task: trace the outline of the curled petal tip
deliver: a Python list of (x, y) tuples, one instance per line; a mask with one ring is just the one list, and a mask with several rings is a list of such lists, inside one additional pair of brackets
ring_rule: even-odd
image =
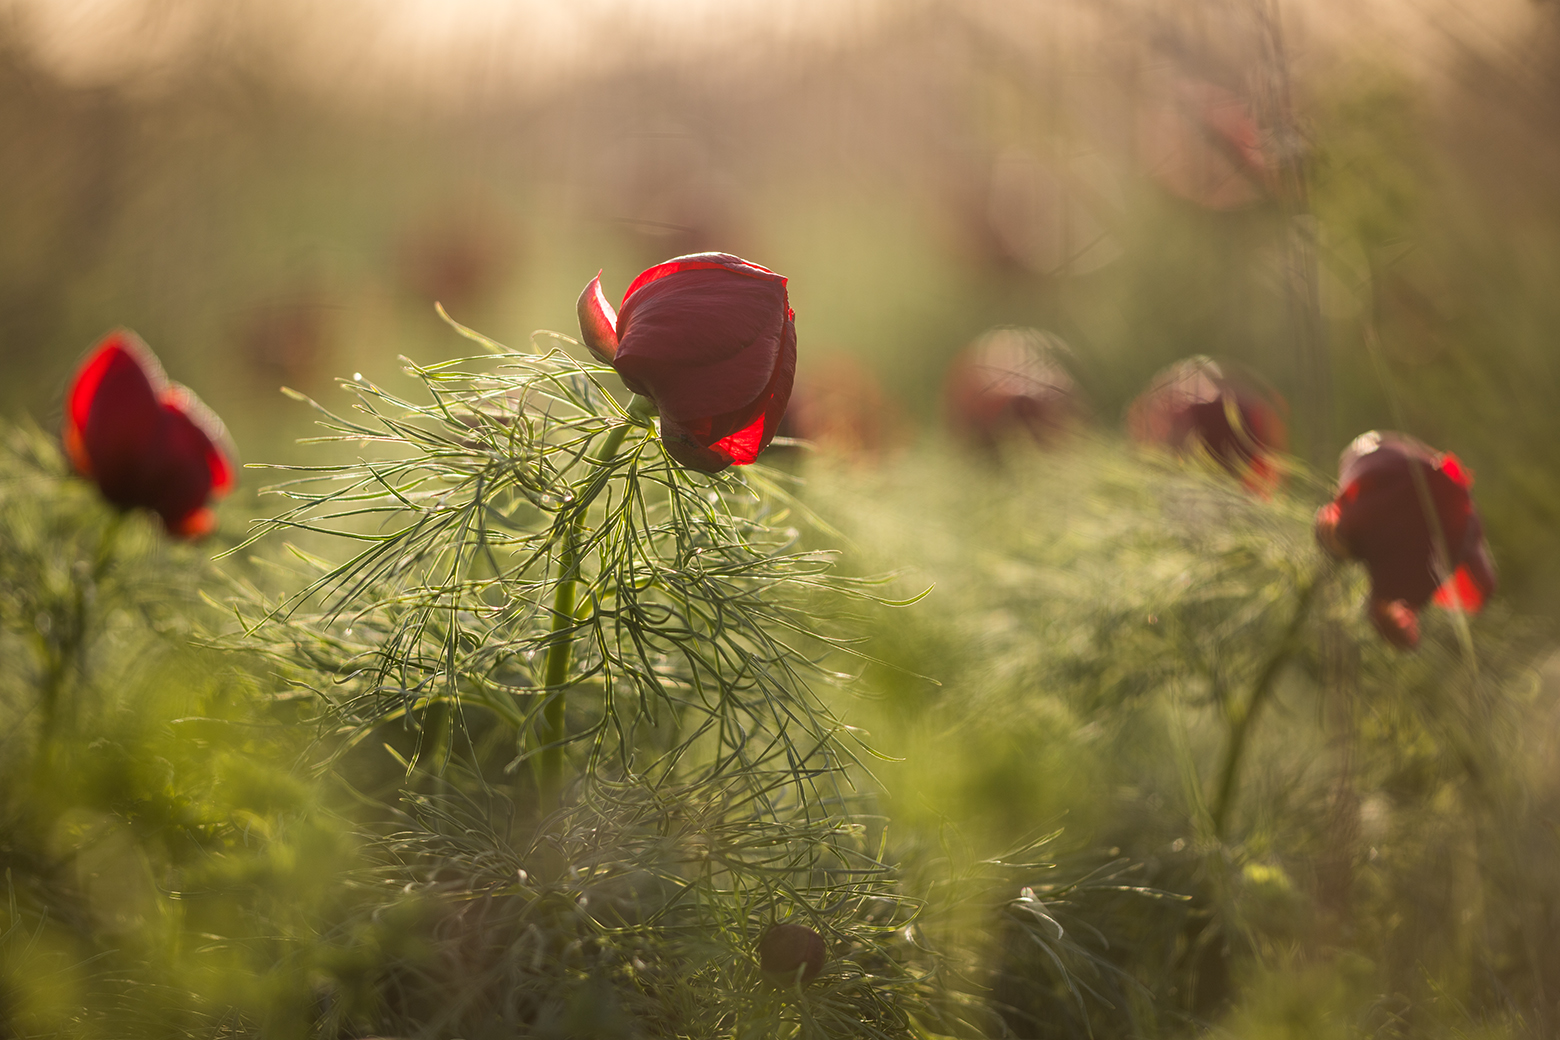
[(586, 287), (578, 299), (577, 308), (583, 341), (593, 355), (604, 363), (611, 364), (618, 350), (617, 323), (617, 314), (606, 298), (602, 289), (599, 272)]

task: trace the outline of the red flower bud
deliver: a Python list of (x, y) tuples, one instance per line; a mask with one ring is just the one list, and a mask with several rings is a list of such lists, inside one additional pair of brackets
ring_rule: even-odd
[(594, 355), (613, 366), (630, 390), (653, 400), (659, 410), (662, 441), (668, 453), (682, 465), (713, 474), (732, 464), (751, 464), (774, 437), (790, 397), (796, 364), (796, 333), (784, 276), (726, 253), (702, 253), (676, 258), (644, 271), (631, 283), (619, 312), (614, 314), (600, 287), (599, 276), (587, 286), (578, 303), (583, 339)]
[(1371, 617), (1379, 632), (1397, 646), (1412, 647), (1418, 640), (1417, 612), (1433, 598), (1440, 604), (1476, 612), (1496, 587), (1494, 567), (1470, 493), (1472, 475), (1453, 454), (1438, 452), (1401, 433), (1372, 431), (1358, 437), (1340, 456), (1339, 495), (1317, 513), (1317, 540), (1336, 557), (1363, 561), (1371, 579)]
[(1055, 355), (1066, 349), (1047, 334), (1030, 328), (996, 328), (980, 336), (955, 359), (945, 378), (945, 396), (950, 423), (963, 438), (983, 448), (992, 449), (1010, 434), (1021, 431), (1039, 443), (1053, 441), (1080, 420), (1082, 411), (1075, 383)]
[(787, 985), (799, 982), (804, 985), (813, 980), (821, 971), (826, 959), (826, 945), (821, 935), (809, 927), (790, 923), (773, 926), (761, 939), (757, 948), (762, 972), (774, 982)]
[(157, 359), (135, 334), (121, 329), (106, 336), (86, 357), (68, 390), (63, 427), (63, 444), (77, 472), (95, 482), (105, 499), (121, 509), (146, 508), (157, 512), (170, 534), (191, 539), (210, 532), (216, 522), (207, 502), (230, 491), (235, 479), (231, 448), (220, 420), (184, 387), (168, 382)]
[(1287, 429), (1282, 415), (1287, 409), (1280, 395), (1256, 387), (1251, 381), (1233, 376), (1211, 358), (1199, 356), (1181, 361), (1158, 373), (1149, 389), (1130, 406), (1128, 417), (1129, 429), (1138, 442), (1162, 444), (1183, 452), (1204, 453), (1255, 491), (1267, 493), (1282, 479), (1270, 456), (1287, 449)]

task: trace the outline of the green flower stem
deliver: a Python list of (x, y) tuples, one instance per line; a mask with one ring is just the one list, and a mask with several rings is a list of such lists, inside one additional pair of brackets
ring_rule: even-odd
[[(574, 626), (579, 572), (578, 537), (589, 503), (582, 501), (575, 507), (574, 514), (567, 524), (559, 557), (559, 580), (554, 594), (552, 627), (545, 661), (544, 686), (549, 692), (543, 710), (539, 736), (542, 747), (538, 758), (537, 779), (544, 801), (556, 801), (564, 786), (565, 695), (563, 688), (568, 676), (572, 653), (572, 640), (567, 631)], [(612, 462), (635, 421), (617, 425), (608, 435), (597, 458), (590, 461), (599, 466)], [(653, 403), (635, 394), (628, 409), (632, 419), (645, 420), (653, 413)]]
[(1244, 710), (1233, 720), (1212, 817), (1214, 836), (1222, 841), (1225, 837), (1230, 818), (1238, 792), (1239, 773), (1247, 743), (1259, 713), (1271, 696), (1279, 673), (1299, 647), (1299, 637), (1320, 579), (1315, 575), (1299, 592), (1292, 618), (1283, 635), (1261, 668)]
[(126, 514), (116, 509), (101, 531), (91, 570), (72, 581), (70, 616), (56, 620), (60, 630), (53, 639), (40, 637), (40, 645), (46, 663), (39, 696), (42, 740), (47, 744), (52, 742), (60, 726), (61, 701), (72, 666), (80, 673), (87, 634), (88, 589), (95, 590), (104, 578), (113, 560), (113, 552)]

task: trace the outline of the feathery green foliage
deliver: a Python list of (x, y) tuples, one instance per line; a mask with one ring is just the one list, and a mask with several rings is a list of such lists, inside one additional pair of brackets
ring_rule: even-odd
[[(309, 569), (289, 596), (244, 607), (247, 635), (320, 704), (321, 758), (349, 777), (381, 772), (381, 797), (402, 785), (382, 767), (392, 762), (405, 779), (406, 803), (381, 821), (380, 866), (365, 883), (391, 906), (419, 905), (427, 962), (388, 966), (359, 1024), (418, 1035), (559, 1035), (910, 1036), (913, 1020), (935, 1018), (936, 963), (913, 939), (918, 910), (880, 855), (883, 824), (854, 790), (862, 746), (828, 709), (815, 688), (839, 682), (854, 650), (849, 613), (873, 595), (873, 583), (831, 574), (829, 555), (804, 548), (790, 495), (763, 470), (707, 476), (682, 470), (663, 453), (642, 410), (617, 404), (590, 368), (557, 351), (539, 356), (505, 352), (408, 370), (428, 394), (417, 402), (357, 380), (358, 417), (325, 413), (326, 441), (371, 447), (373, 458), (307, 469), (276, 489), (295, 504), (261, 529), (345, 540), (353, 553), (336, 564), (298, 547), (293, 555)], [(770, 925), (789, 919), (824, 934), (832, 953), (823, 977), (800, 1000), (760, 980), (752, 947)]]

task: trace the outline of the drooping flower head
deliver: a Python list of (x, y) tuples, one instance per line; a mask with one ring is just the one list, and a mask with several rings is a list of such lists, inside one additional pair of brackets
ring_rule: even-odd
[(1360, 560), (1366, 565), (1371, 580), (1370, 617), (1382, 636), (1399, 647), (1412, 648), (1419, 640), (1418, 612), (1433, 598), (1442, 605), (1476, 612), (1496, 587), (1496, 576), (1480, 521), (1471, 499), (1472, 473), (1450, 452), (1438, 452), (1410, 436), (1390, 431), (1370, 431), (1354, 440), (1340, 456), (1338, 496), (1317, 513), (1315, 529), (1318, 542), (1336, 558)]
[(1128, 425), (1133, 437), (1141, 443), (1165, 445), (1181, 452), (1205, 455), (1256, 491), (1269, 492), (1282, 478), (1272, 456), (1287, 449), (1286, 406), (1281, 396), (1233, 373), (1207, 356), (1194, 356), (1162, 370), (1128, 410)]
[(784, 277), (728, 253), (699, 253), (670, 260), (644, 271), (631, 283), (617, 312), (608, 304), (597, 275), (580, 296), (578, 308), (584, 342), (596, 357), (613, 366), (630, 390), (652, 400), (660, 412), (661, 439), (668, 453), (683, 466), (712, 473), (729, 466), (751, 464), (774, 437), (791, 394), (796, 362), (796, 332)]
[(158, 513), (170, 535), (197, 538), (213, 529), (216, 519), (208, 503), (231, 490), (235, 480), (232, 448), (220, 420), (184, 387), (168, 382), (156, 357), (135, 334), (119, 329), (98, 342), (81, 364), (67, 394), (62, 434), (65, 448), (77, 472), (95, 483), (106, 500), (121, 509), (146, 508)]
[(1066, 347), (1053, 336), (1032, 328), (1002, 327), (986, 331), (956, 357), (944, 379), (944, 392), (949, 421), (958, 435), (981, 448), (991, 449), (1015, 432), (1023, 434), (1042, 444), (1053, 440), (1079, 422), (1083, 411), (1076, 386), (1060, 359)]

